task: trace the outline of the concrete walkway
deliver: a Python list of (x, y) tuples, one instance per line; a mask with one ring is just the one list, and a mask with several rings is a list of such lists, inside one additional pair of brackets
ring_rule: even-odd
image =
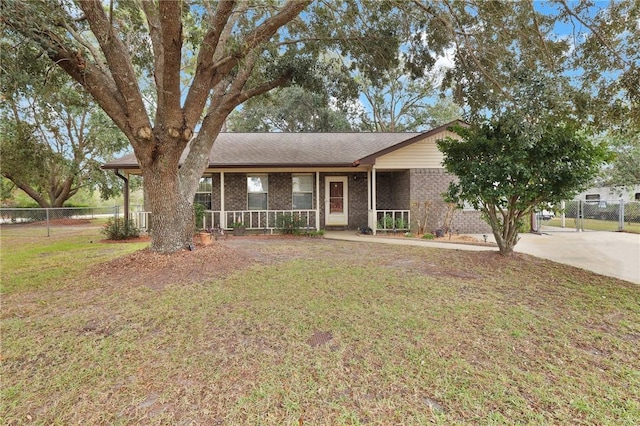
[[(601, 274), (640, 284), (640, 235), (627, 233), (590, 231), (584, 232), (545, 232), (544, 226), (541, 235), (535, 234), (520, 234), (521, 238), (515, 248), (516, 252), (524, 253), (592, 271)], [(450, 249), (477, 251), (497, 251), (497, 247), (492, 247), (438, 242), (420, 239), (377, 237), (357, 234), (353, 231), (330, 232), (325, 232), (325, 238), (329, 239), (360, 242), (417, 246)], [(489, 234), (488, 241), (495, 242), (493, 236)], [(483, 236), (476, 236), (481, 241)]]

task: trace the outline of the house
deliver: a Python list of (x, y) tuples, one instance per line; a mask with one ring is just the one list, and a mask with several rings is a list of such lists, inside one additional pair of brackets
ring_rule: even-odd
[[(268, 232), (278, 228), (278, 218), (287, 213), (299, 218), (304, 229), (358, 229), (369, 226), (374, 232), (416, 230), (422, 225), (428, 232), (442, 227), (448, 208), (441, 195), (447, 188), (452, 176), (446, 173), (442, 165), (442, 155), (435, 142), (447, 136), (458, 137), (448, 129), (454, 122), (423, 133), (220, 133), (211, 150), (209, 164), (202, 178), (195, 201), (203, 204), (206, 210), (205, 225), (231, 228), (234, 223), (242, 221), (249, 230)], [(462, 233), (483, 233), (490, 229), (475, 210), (459, 210), (452, 213), (451, 230)], [(102, 168), (114, 170), (120, 176), (141, 173), (136, 158), (132, 154), (105, 164)], [(147, 212), (135, 212), (130, 215), (143, 229), (147, 222)], [(429, 207), (425, 226), (425, 202)]]
[(631, 185), (627, 186), (617, 186), (595, 187), (587, 189), (574, 197), (574, 200), (583, 200), (590, 202), (597, 203), (601, 201), (618, 201), (622, 199), (625, 202), (636, 201), (640, 201), (640, 185)]

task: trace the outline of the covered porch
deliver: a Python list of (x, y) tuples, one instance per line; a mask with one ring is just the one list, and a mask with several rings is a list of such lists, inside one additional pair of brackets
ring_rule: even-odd
[[(270, 172), (262, 169), (260, 173), (210, 170), (203, 177), (194, 201), (205, 206), (204, 217), (197, 227), (206, 229), (217, 228), (228, 230), (241, 225), (247, 230), (256, 233), (273, 233), (282, 228), (283, 218), (294, 218), (299, 228), (308, 231), (326, 229), (346, 229), (359, 230), (366, 226), (373, 232), (407, 232), (411, 227), (411, 213), (409, 203), (409, 170), (378, 171), (373, 167), (353, 167), (347, 170), (327, 170), (302, 173), (298, 170)], [(260, 202), (259, 197), (253, 198), (250, 183), (248, 190), (245, 183), (252, 176), (263, 176), (264, 198), (269, 201), (263, 205), (274, 208), (257, 209), (252, 205)], [(150, 231), (150, 212), (138, 205), (126, 214), (135, 226), (144, 231)], [(299, 186), (296, 178), (303, 176), (305, 185)], [(302, 204), (312, 208), (295, 208)]]

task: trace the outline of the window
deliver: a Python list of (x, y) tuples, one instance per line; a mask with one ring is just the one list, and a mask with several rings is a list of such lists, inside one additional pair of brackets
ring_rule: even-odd
[(212, 210), (212, 177), (202, 177), (200, 181), (194, 200), (195, 204), (196, 203), (202, 204), (205, 208), (205, 210)]
[(600, 198), (600, 194), (587, 194), (585, 197), (586, 202), (590, 204), (596, 204), (599, 202)]
[(309, 210), (313, 208), (313, 175), (303, 174), (305, 175), (293, 175), (292, 178), (292, 208), (295, 210)]
[(635, 194), (635, 201), (640, 201), (640, 192), (636, 193)]
[(268, 210), (268, 175), (249, 175), (247, 178), (248, 210)]

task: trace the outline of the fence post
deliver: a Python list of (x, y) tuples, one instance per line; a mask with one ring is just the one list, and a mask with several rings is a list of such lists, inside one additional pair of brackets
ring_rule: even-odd
[(624, 229), (624, 215), (625, 217), (624, 210), (625, 204), (623, 199), (621, 198), (620, 197), (619, 204), (619, 231), (623, 231)]
[(578, 203), (577, 215), (576, 232), (584, 231), (583, 230), (583, 225), (584, 207), (583, 200), (579, 200)]
[(47, 231), (47, 237), (50, 237), (50, 230), (49, 213), (49, 208), (45, 208), (46, 215)]

